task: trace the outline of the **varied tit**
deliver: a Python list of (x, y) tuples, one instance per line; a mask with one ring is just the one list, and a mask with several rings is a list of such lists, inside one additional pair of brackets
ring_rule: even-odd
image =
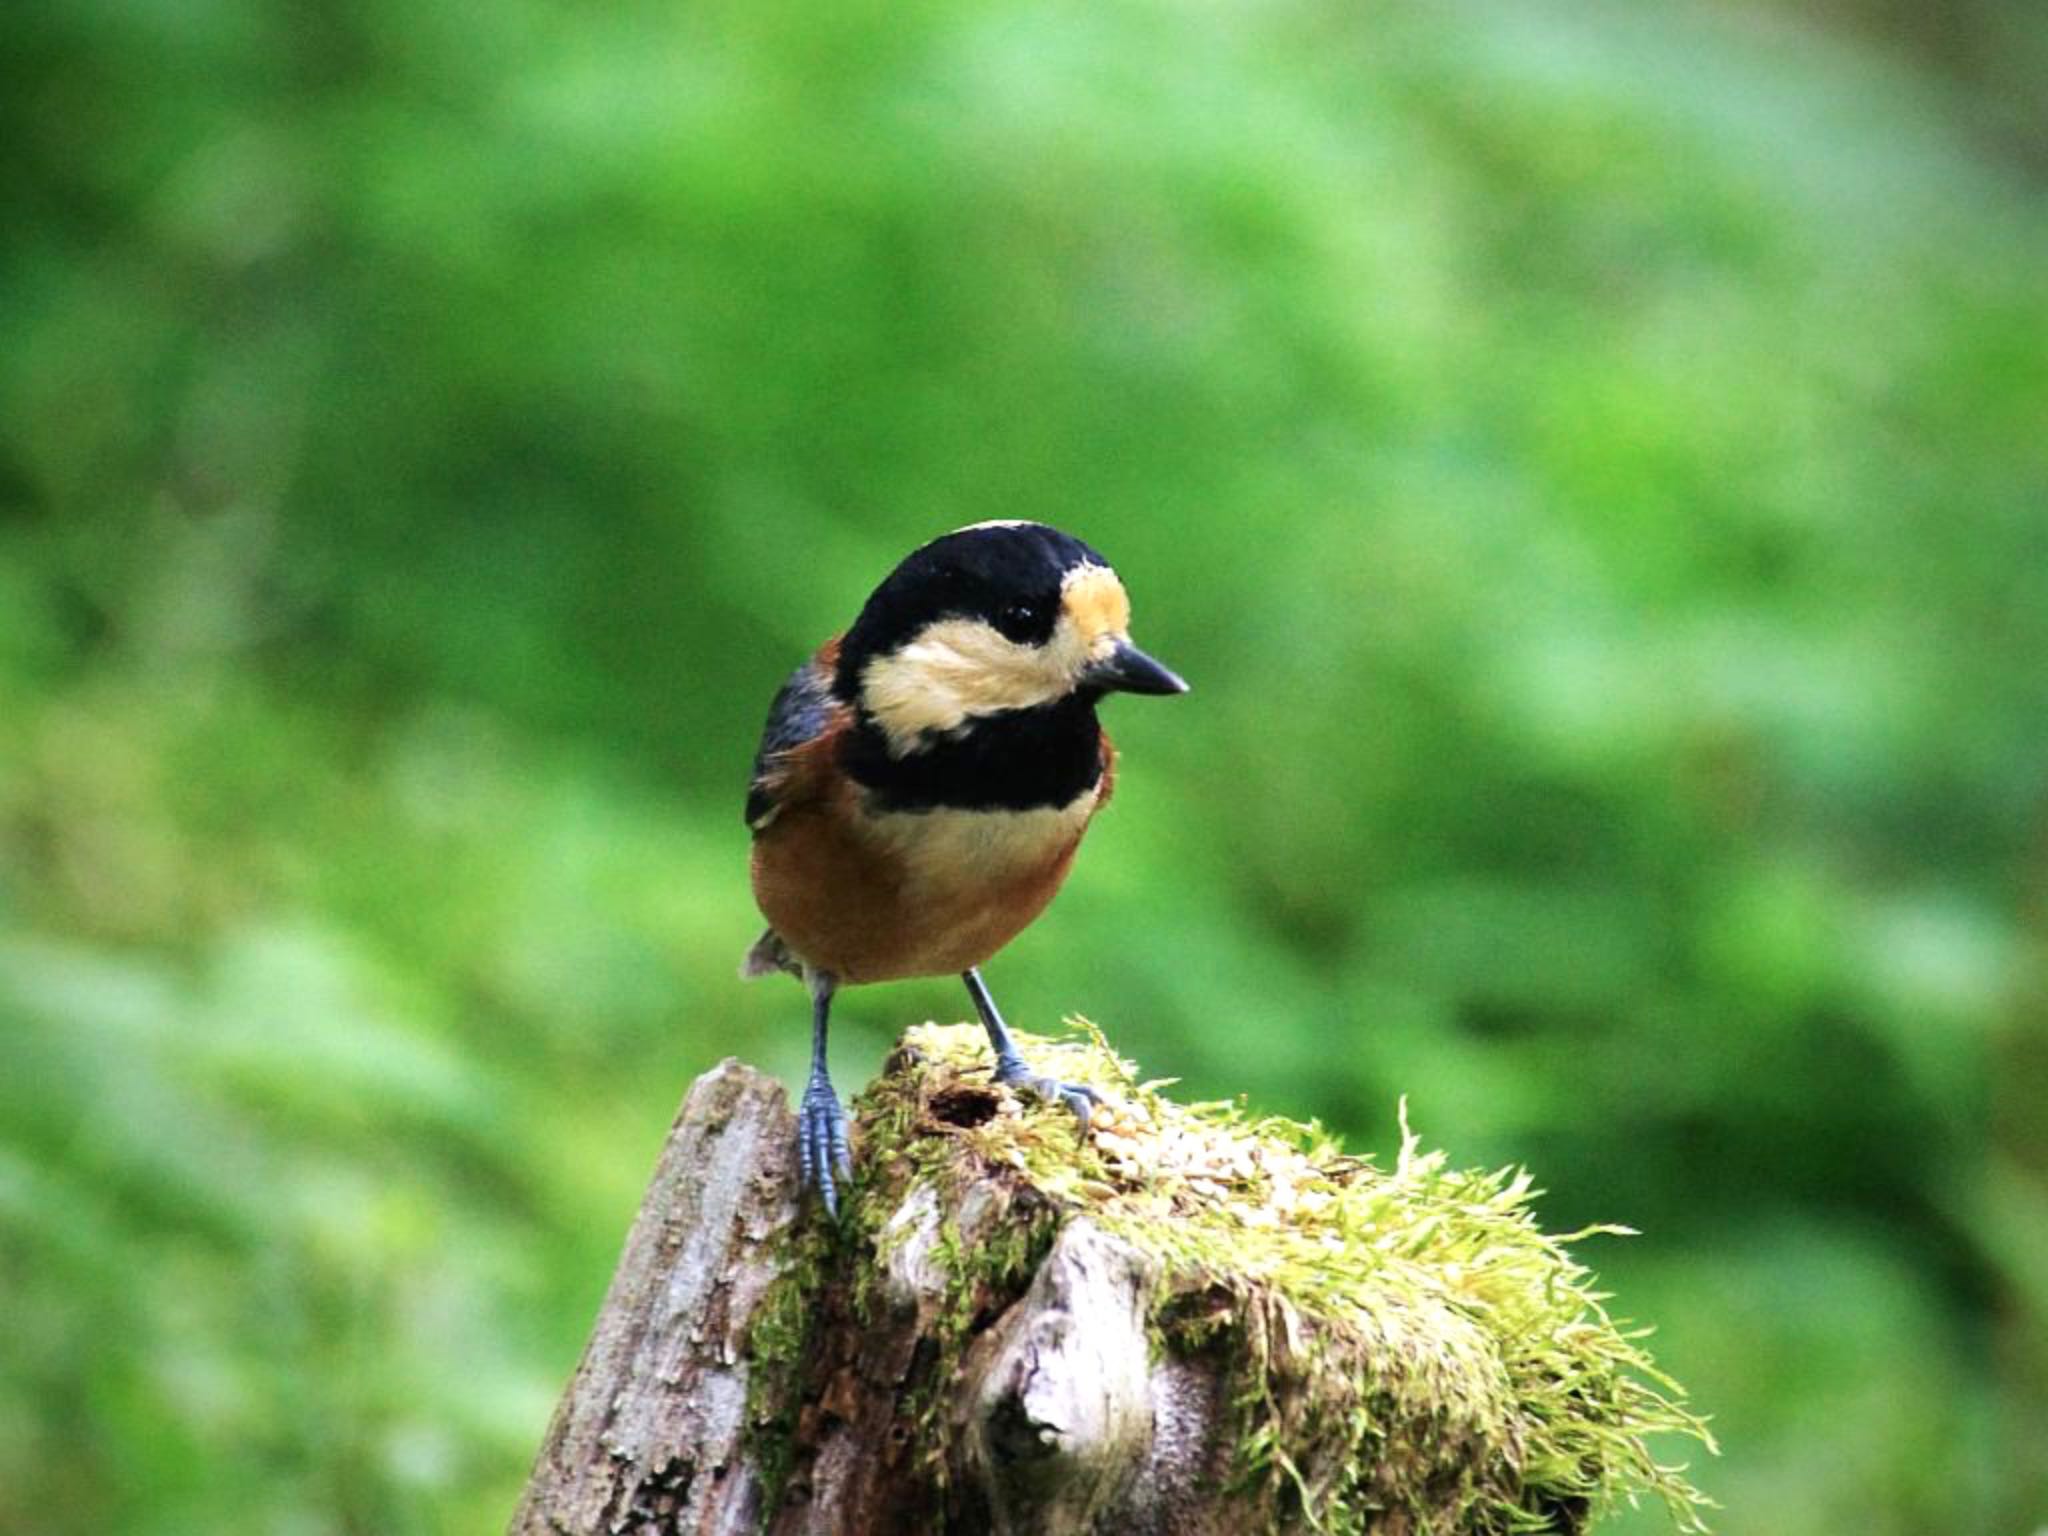
[(1188, 685), (1130, 642), (1127, 593), (1105, 560), (1081, 541), (1040, 523), (999, 521), (960, 529), (914, 551), (874, 590), (853, 625), (790, 676), (772, 703), (747, 799), (754, 895), (770, 926), (748, 953), (742, 975), (787, 971), (803, 980), (812, 996), (813, 1062), (799, 1123), (799, 1168), (836, 1214), (836, 1180), (851, 1173), (845, 1117), (827, 1070), (828, 1011), (840, 985), (947, 974), (961, 975), (992, 1043), (998, 1080), (1071, 1107), (1086, 1128), (1093, 1090), (1035, 1074), (1016, 1051), (978, 968), (1036, 918), (1061, 886), (1089, 820), (1111, 797), (1115, 752), (1095, 713), (1105, 693), (1180, 694)]

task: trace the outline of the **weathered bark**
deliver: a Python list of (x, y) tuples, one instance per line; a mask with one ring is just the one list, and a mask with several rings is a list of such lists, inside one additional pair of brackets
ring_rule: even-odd
[(795, 1215), (790, 1111), (781, 1085), (732, 1059), (697, 1080), (678, 1113), (579, 1367), (554, 1416), (511, 1530), (520, 1533), (622, 1533), (684, 1531), (737, 1536), (758, 1529), (764, 1490), (744, 1444), (748, 1390), (747, 1330), (762, 1297), (780, 1273), (774, 1241)]
[[(1179, 1520), (1210, 1465), (1215, 1390), (1182, 1368), (1152, 1368), (1143, 1307), (1149, 1267), (1134, 1251), (1079, 1220), (1063, 1229), (1027, 1293), (980, 1334), (932, 1423), (949, 1439), (943, 1471), (904, 1433), (903, 1394), (957, 1290), (957, 1278), (933, 1259), (944, 1228), (972, 1247), (1016, 1217), (1017, 1192), (998, 1176), (973, 1186), (946, 1212), (931, 1186), (920, 1186), (884, 1227), (895, 1248), (880, 1264), (876, 1314), (860, 1324), (835, 1293), (815, 1297), (826, 1337), (793, 1387), (805, 1397), (789, 1452), (800, 1463), (771, 1511), (757, 1449), (748, 1443), (749, 1325), (790, 1258), (784, 1239), (797, 1213), (793, 1165), (794, 1123), (781, 1085), (732, 1059), (698, 1080), (681, 1107), (583, 1358), (552, 1422), (512, 1530), (520, 1536), (680, 1533), (863, 1533), (932, 1530), (945, 1520), (1008, 1534), (1082, 1532), (1116, 1510), (1118, 1528), (1137, 1533), (1200, 1530)], [(946, 1491), (957, 1470), (967, 1486)]]
[[(1685, 1514), (1683, 1480), (1660, 1481), (1639, 1430), (1687, 1427), (1681, 1411), (1627, 1379), (1641, 1357), (1574, 1298), (1586, 1277), (1528, 1223), (1517, 1193), (1422, 1158), (1392, 1174), (1222, 1117), (1211, 1125), (1124, 1080), (1139, 1110), (1080, 1148), (1064, 1112), (1023, 1109), (975, 1063), (971, 1032), (916, 1030), (859, 1108), (859, 1181), (842, 1224), (797, 1201), (791, 1113), (780, 1085), (731, 1060), (699, 1079), (683, 1103), (585, 1353), (551, 1425), (512, 1527), (514, 1536), (653, 1536), (653, 1532), (835, 1536), (953, 1531), (1042, 1536), (1201, 1536), (1310, 1529), (1384, 1533), (1582, 1529), (1596, 1498), (1647, 1487)], [(1495, 1339), (1456, 1296), (1476, 1273), (1489, 1309), (1516, 1283), (1587, 1335), (1585, 1362), (1526, 1364), (1528, 1316)], [(1329, 1268), (1305, 1270), (1297, 1293), (1275, 1276), (1278, 1259), (1360, 1240), (1364, 1203), (1387, 1227), (1363, 1231), (1357, 1295), (1328, 1300)], [(1408, 1252), (1413, 1243), (1460, 1242), (1442, 1277)], [(1216, 1248), (1189, 1248), (1206, 1220)], [(1460, 1235), (1464, 1219), (1499, 1226)]]

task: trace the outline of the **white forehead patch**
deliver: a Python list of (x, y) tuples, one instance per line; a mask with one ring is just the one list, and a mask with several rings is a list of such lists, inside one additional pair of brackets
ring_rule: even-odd
[[(1073, 692), (1088, 665), (1106, 659), (1127, 636), (1131, 608), (1121, 582), (1108, 567), (1090, 561), (1068, 570), (1061, 583), (1059, 613), (1051, 636), (1039, 646), (1013, 641), (982, 619), (955, 617), (930, 622), (895, 651), (870, 660), (861, 673), (862, 703), (884, 732), (891, 753), (899, 757), (919, 749), (931, 736), (957, 732), (972, 719), (1049, 704)], [(1005, 522), (971, 525), (977, 527), (1040, 525)]]
[(1048, 705), (1073, 692), (1088, 665), (1106, 659), (1126, 635), (1129, 608), (1120, 583), (1104, 567), (1085, 566), (1070, 574), (1062, 592), (1062, 608), (1050, 639), (1037, 646), (1012, 641), (982, 619), (948, 618), (929, 624), (898, 650), (870, 661), (861, 674), (862, 703), (887, 737), (890, 752), (898, 757), (917, 750), (928, 737), (958, 731), (973, 718)]
[(1105, 649), (1104, 642), (1127, 634), (1130, 621), (1130, 605), (1125, 589), (1113, 571), (1099, 564), (1086, 563), (1069, 570), (1063, 580), (1061, 593), (1063, 609), (1091, 650)]

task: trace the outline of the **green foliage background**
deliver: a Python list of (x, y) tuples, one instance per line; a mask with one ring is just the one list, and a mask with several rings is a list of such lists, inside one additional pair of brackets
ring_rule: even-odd
[[(1646, 1235), (1585, 1252), (1712, 1416), (1727, 1455), (1697, 1470), (1732, 1533), (2025, 1533), (2048, 1520), (2048, 1048), (2042, 1031), (2048, 738), (2048, 208), (2035, 74), (2048, 34), (2028, 6), (1841, 6), (1802, 24), (1767, 6), (945, 3), (431, 7), (380, 0), (33, 0), (10, 11), (0, 96), (0, 1530), (387, 1533), (490, 1530), (504, 1521), (682, 1088), (727, 1052), (798, 1075), (806, 1039), (798, 991), (733, 979), (754, 930), (738, 802), (768, 694), (914, 542), (985, 516), (1054, 520), (1106, 550), (1134, 590), (1140, 639), (1194, 681), (1188, 699), (1113, 705), (1124, 776), (1067, 893), (990, 975), (1028, 1028), (1085, 1011), (1149, 1071), (1393, 1148), (1395, 1099), (1459, 1161), (1533, 1166), (1552, 1227), (1624, 1220)], [(937, 981), (850, 993), (836, 1042), (842, 1084), (864, 1081), (899, 1028), (964, 1002)]]

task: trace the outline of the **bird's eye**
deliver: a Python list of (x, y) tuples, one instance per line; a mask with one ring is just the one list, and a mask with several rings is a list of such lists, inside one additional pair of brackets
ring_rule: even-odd
[(1026, 599), (1006, 604), (996, 615), (996, 628), (1013, 641), (1023, 642), (1040, 637), (1045, 611), (1043, 604)]

